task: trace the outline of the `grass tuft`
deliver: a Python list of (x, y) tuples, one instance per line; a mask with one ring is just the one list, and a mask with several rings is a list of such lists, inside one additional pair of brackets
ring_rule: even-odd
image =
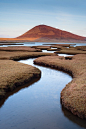
[(41, 57), (37, 58), (34, 62), (36, 64), (38, 64), (51, 67), (60, 69), (61, 70), (65, 71), (71, 74), (73, 78), (73, 80), (69, 83), (66, 85), (66, 87), (62, 90), (61, 95), (62, 105), (69, 110), (75, 115), (76, 115), (81, 118), (86, 118), (86, 54), (79, 54), (74, 56), (70, 59), (69, 60), (67, 56), (67, 59), (63, 57), (64, 58), (62, 58), (58, 56), (49, 56)]

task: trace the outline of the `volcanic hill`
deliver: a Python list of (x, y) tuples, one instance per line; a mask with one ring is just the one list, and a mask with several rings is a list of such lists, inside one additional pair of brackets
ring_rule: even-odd
[(69, 32), (58, 29), (45, 25), (39, 25), (37, 26), (36, 26), (22, 35), (16, 38), (17, 39), (26, 39), (36, 41), (40, 41), (45, 39), (50, 40), (54, 39), (55, 40), (79, 40), (86, 41), (86, 37), (79, 36), (75, 34), (73, 34)]

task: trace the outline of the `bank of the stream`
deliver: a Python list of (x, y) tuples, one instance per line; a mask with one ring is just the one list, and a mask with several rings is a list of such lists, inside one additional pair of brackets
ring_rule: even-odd
[[(86, 120), (83, 120), (75, 116), (68, 111), (61, 105), (60, 100), (60, 94), (62, 90), (72, 79), (68, 74), (52, 69), (46, 68), (39, 66), (34, 65), (36, 66), (36, 67), (41, 70), (42, 74), (41, 78), (38, 82), (38, 80), (35, 80), (27, 85), (26, 86), (18, 87), (13, 91), (8, 93), (4, 99), (0, 101), (0, 128), (7, 129), (21, 129), (19, 128), (28, 129), (52, 129), (66, 129), (64, 128), (71, 129), (85, 129), (86, 127)], [(8, 59), (17, 60), (26, 58), (35, 57), (39, 56), (40, 52), (38, 54), (34, 52), (36, 55), (28, 56), (28, 53), (23, 54), (21, 57), (21, 52), (14, 53), (12, 58), (11, 52), (8, 52), (8, 54), (3, 55), (2, 53), (1, 58), (2, 60), (4, 55), (5, 56), (5, 59)], [(28, 59), (30, 60), (19, 61), (26, 64), (29, 64), (34, 66), (32, 62), (33, 62), (33, 59)], [(42, 53), (41, 56), (46, 54)], [(28, 44), (24, 44), (25, 46), (27, 45), (28, 47)], [(48, 52), (47, 55), (49, 55)], [(63, 59), (62, 56), (61, 59)], [(64, 58), (67, 59), (69, 58)]]
[(76, 115), (81, 118), (86, 118), (86, 94), (85, 96), (86, 92), (86, 54), (78, 54), (74, 56), (65, 57), (55, 56), (49, 57), (49, 56), (37, 58), (34, 62), (35, 64), (44, 65), (42, 66), (47, 66), (60, 69), (61, 70), (65, 71), (69, 73), (73, 76), (73, 80), (68, 84), (66, 86), (62, 91), (61, 93), (61, 97), (62, 103), (64, 106), (66, 108), (71, 111), (74, 115)]
[[(41, 78), (41, 79), (28, 87), (26, 87), (22, 89), (8, 97), (8, 98), (1, 107), (0, 112), (0, 128), (7, 129), (22, 129), (41, 129), (59, 129), (57, 128), (62, 129), (81, 129), (86, 128), (86, 126), (85, 121), (80, 119), (77, 117), (73, 115), (62, 107), (60, 101), (60, 93), (67, 83), (71, 81), (72, 77), (67, 74), (56, 70), (35, 65), (36, 67), (40, 69), (42, 73)], [(33, 62), (33, 59), (28, 59), (30, 60), (25, 60), (19, 61), (22, 63), (29, 64), (34, 66), (32, 62)]]

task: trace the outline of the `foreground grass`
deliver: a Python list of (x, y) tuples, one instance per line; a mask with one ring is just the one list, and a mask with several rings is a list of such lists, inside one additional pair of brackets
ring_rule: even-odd
[(36, 52), (24, 52), (20, 51), (19, 53), (19, 51), (15, 52), (1, 51), (0, 52), (0, 59), (4, 59), (8, 60), (6, 59), (11, 60), (20, 60), (21, 59), (34, 58), (32, 57), (36, 58), (34, 57), (45, 56), (49, 56), (54, 55), (52, 53), (48, 53)]
[(40, 77), (41, 71), (36, 68), (32, 66), (23, 64), (21, 63), (10, 60), (0, 60), (0, 97), (1, 99), (4, 95), (5, 97), (6, 92), (10, 90), (12, 90), (18, 86), (25, 84), (27, 82), (31, 81), (32, 79), (33, 78)]
[(39, 70), (36, 68), (32, 66), (24, 64), (14, 61), (12, 60), (17, 60), (29, 58), (43, 56), (48, 55), (46, 56), (54, 55), (50, 53), (34, 52), (21, 52), (23, 51), (19, 52), (18, 51), (16, 52), (10, 52), (4, 51), (0, 51), (0, 99), (4, 97), (5, 96), (7, 91), (12, 90), (17, 87), (26, 83), (27, 82), (28, 82), (37, 77), (40, 77), (41, 73), (40, 70)]
[(73, 76), (73, 80), (69, 83), (66, 86), (62, 91), (61, 94), (62, 105), (69, 110), (75, 115), (76, 115), (81, 118), (86, 118), (86, 54), (80, 54), (76, 55), (72, 57), (67, 57), (51, 56), (41, 57), (37, 58), (34, 62), (36, 64), (38, 64), (51, 67), (61, 69), (59, 70), (63, 70), (69, 73)]

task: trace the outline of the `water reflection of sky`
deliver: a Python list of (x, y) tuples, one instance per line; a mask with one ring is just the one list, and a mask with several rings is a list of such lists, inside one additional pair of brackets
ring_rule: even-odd
[[(39, 129), (45, 129), (49, 128), (50, 129), (54, 129), (59, 127), (59, 122), (61, 125), (61, 118), (63, 115), (62, 110), (61, 112), (60, 97), (60, 93), (62, 89), (72, 78), (68, 75), (62, 72), (47, 68), (39, 66), (37, 66), (42, 72), (42, 74), (41, 79), (30, 86), (24, 89), (21, 89), (20, 91), (15, 94), (14, 94), (7, 99), (4, 104), (1, 108), (0, 117), (0, 127), (4, 129), (8, 129), (14, 128), (18, 129), (22, 128), (29, 129), (27, 128), (34, 129), (32, 128)], [(33, 59), (31, 59), (27, 60), (19, 61), (23, 63), (32, 65)], [(61, 129), (61, 126), (64, 127), (64, 124), (60, 126)], [(65, 116), (64, 118), (62, 121), (66, 120), (65, 119)], [(35, 66), (34, 63), (33, 66)], [(63, 86), (62, 84), (63, 81)], [(4, 123), (6, 124), (3, 124)]]
[[(45, 42), (24, 42), (24, 43), (18, 43), (18, 44), (20, 44), (20, 45), (0, 45), (0, 47), (7, 47), (7, 46), (40, 46), (40, 45), (46, 45), (47, 44), (48, 46), (50, 46), (50, 44), (52, 45), (52, 44), (72, 44), (73, 46), (86, 46), (86, 43), (50, 43), (48, 42), (48, 43), (45, 43)], [(21, 45), (21, 44), (23, 44), (23, 45)], [(17, 43), (16, 43), (17, 44)]]
[(52, 51), (42, 50), (42, 52), (53, 53), (56, 51)]

